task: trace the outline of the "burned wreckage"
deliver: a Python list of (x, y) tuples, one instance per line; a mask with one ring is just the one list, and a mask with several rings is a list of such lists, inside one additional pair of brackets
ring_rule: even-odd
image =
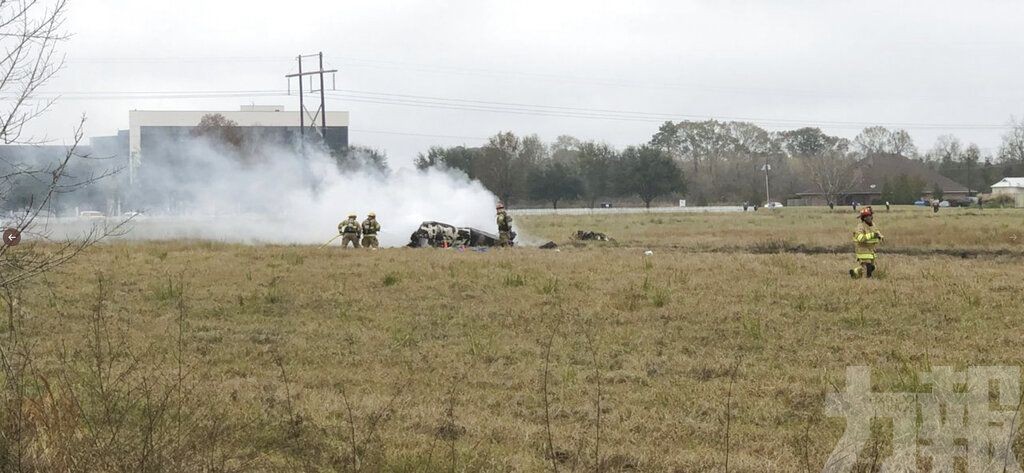
[[(422, 223), (416, 231), (412, 233), (410, 242), (408, 246), (413, 248), (434, 247), (492, 247), (501, 245), (498, 235), (469, 227), (459, 227), (439, 222), (429, 221)], [(510, 232), (510, 243), (514, 244), (516, 233)]]

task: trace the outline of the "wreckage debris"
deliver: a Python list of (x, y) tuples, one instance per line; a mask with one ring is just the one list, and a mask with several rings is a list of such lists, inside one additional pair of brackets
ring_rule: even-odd
[(572, 236), (572, 240), (578, 240), (582, 242), (614, 242), (614, 239), (607, 235), (598, 231), (578, 230)]
[[(500, 240), (497, 235), (470, 227), (457, 227), (444, 223), (432, 221), (422, 222), (418, 229), (411, 234), (409, 246), (413, 248), (433, 247), (437, 248), (458, 247), (491, 247), (500, 246)], [(510, 231), (510, 240), (514, 242), (516, 233)]]

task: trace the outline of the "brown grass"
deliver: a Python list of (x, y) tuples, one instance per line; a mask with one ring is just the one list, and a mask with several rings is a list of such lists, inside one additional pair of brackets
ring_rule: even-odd
[[(525, 216), (520, 218), (532, 240), (562, 242), (579, 229), (604, 232), (616, 239), (619, 246), (630, 246), (695, 250), (735, 250), (756, 249), (774, 245), (781, 247), (811, 247), (842, 251), (849, 248), (851, 233), (857, 223), (856, 214), (848, 207), (835, 209), (798, 207), (778, 210), (741, 213), (663, 213), (619, 215), (613, 214), (598, 214), (568, 217), (562, 216)], [(1017, 209), (984, 209), (947, 208), (934, 215), (929, 207), (897, 206), (890, 212), (883, 207), (876, 209), (876, 223), (887, 237), (886, 246), (891, 251), (939, 249), (1005, 251), (1024, 253), (1024, 212)]]
[[(97, 247), (26, 290), (22, 298), (27, 315), (22, 336), (31, 337), (40, 364), (53, 368), (60, 346), (85, 347), (99, 274), (109, 281), (108, 309), (138, 352), (171, 354), (180, 325), (177, 300), (186, 300), (185, 363), (200, 391), (223, 412), (227, 431), (219, 444), (232, 458), (224, 464), (249, 470), (376, 471), (723, 471), (728, 423), (730, 471), (818, 471), (843, 430), (844, 420), (824, 418), (824, 395), (834, 385), (842, 386), (847, 365), (871, 365), (879, 389), (908, 390), (918, 386), (914, 372), (938, 365), (1019, 364), (1023, 284), (1020, 258), (881, 255), (878, 279), (851, 281), (844, 273), (853, 263), (849, 254), (760, 254), (722, 249), (755, 248), (771, 237), (797, 244), (845, 245), (854, 221), (848, 214), (790, 210), (742, 215), (657, 215), (519, 218), (528, 234), (561, 242), (576, 228), (608, 232), (619, 244), (537, 249), (474, 251), (392, 249), (373, 252), (297, 247), (262, 247), (200, 243), (115, 243)], [(945, 211), (934, 217), (915, 208), (879, 215), (879, 224), (895, 247), (1021, 249), (1022, 213)], [(143, 357), (147, 370), (174, 370), (166, 356)]]

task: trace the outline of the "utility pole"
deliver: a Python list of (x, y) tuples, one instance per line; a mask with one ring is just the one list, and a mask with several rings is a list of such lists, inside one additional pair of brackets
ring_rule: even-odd
[(972, 193), (971, 190), (971, 176), (972, 178), (971, 171), (973, 166), (973, 162), (969, 158), (966, 160), (967, 178), (967, 189), (968, 191), (967, 196), (970, 197)]
[[(323, 52), (313, 55), (297, 55), (298, 73), (287, 75), (289, 96), (291, 92), (291, 78), (297, 78), (298, 85), (300, 126), (300, 134), (304, 139), (308, 128), (310, 132), (318, 134), (321, 139), (326, 138), (326, 116), (325, 85), (324, 74), (332, 74), (332, 90), (334, 90), (336, 69), (324, 70), (323, 63)], [(306, 92), (312, 93), (319, 92), (319, 105), (313, 112), (306, 107), (305, 96)], [(303, 59), (314, 58), (318, 58), (318, 69), (313, 71), (303, 71)], [(304, 86), (303, 79), (309, 76), (309, 91)], [(314, 87), (314, 76), (319, 76), (319, 88)], [(306, 125), (306, 118), (309, 118), (309, 126)]]
[(771, 168), (769, 163), (768, 164), (766, 159), (766, 163), (762, 166), (762, 170), (763, 170), (765, 174), (765, 178), (766, 206), (767, 206), (771, 203), (769, 187), (769, 172)]

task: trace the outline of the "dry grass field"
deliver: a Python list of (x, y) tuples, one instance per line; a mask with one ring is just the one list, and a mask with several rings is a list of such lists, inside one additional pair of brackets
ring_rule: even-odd
[[(539, 241), (554, 240), (560, 243), (579, 228), (604, 232), (616, 238), (620, 246), (630, 246), (698, 251), (764, 251), (773, 249), (808, 250), (815, 252), (849, 252), (849, 235), (857, 222), (856, 215), (848, 206), (834, 210), (796, 207), (775, 211), (750, 211), (745, 214), (722, 213), (632, 214), (627, 215), (601, 214), (569, 217), (559, 216), (531, 216), (524, 222), (531, 238)], [(894, 206), (892, 210), (876, 209), (876, 222), (888, 239), (885, 246), (889, 252), (922, 254), (935, 249), (967, 252), (997, 253), (1010, 252), (1024, 253), (1024, 215), (1017, 209), (942, 209), (938, 214), (925, 207)]]
[[(20, 290), (11, 320), (0, 327), (10, 404), (13, 390), (22, 403), (4, 412), (3, 457), (39, 471), (707, 471), (820, 471), (844, 429), (845, 420), (825, 416), (825, 393), (844, 385), (847, 365), (869, 365), (878, 390), (911, 391), (922, 389), (915, 372), (942, 365), (1020, 365), (1024, 334), (1024, 211), (899, 208), (876, 218), (887, 238), (875, 280), (850, 280), (852, 212), (800, 209), (740, 214), (616, 215), (520, 217), (516, 222), (531, 239), (564, 243), (577, 228), (608, 232), (616, 243), (562, 245), (558, 251), (524, 248), (482, 251), (390, 249), (374, 252), (295, 246), (245, 246), (201, 242), (101, 244)], [(1024, 454), (1024, 439), (1016, 438), (1015, 449)]]

